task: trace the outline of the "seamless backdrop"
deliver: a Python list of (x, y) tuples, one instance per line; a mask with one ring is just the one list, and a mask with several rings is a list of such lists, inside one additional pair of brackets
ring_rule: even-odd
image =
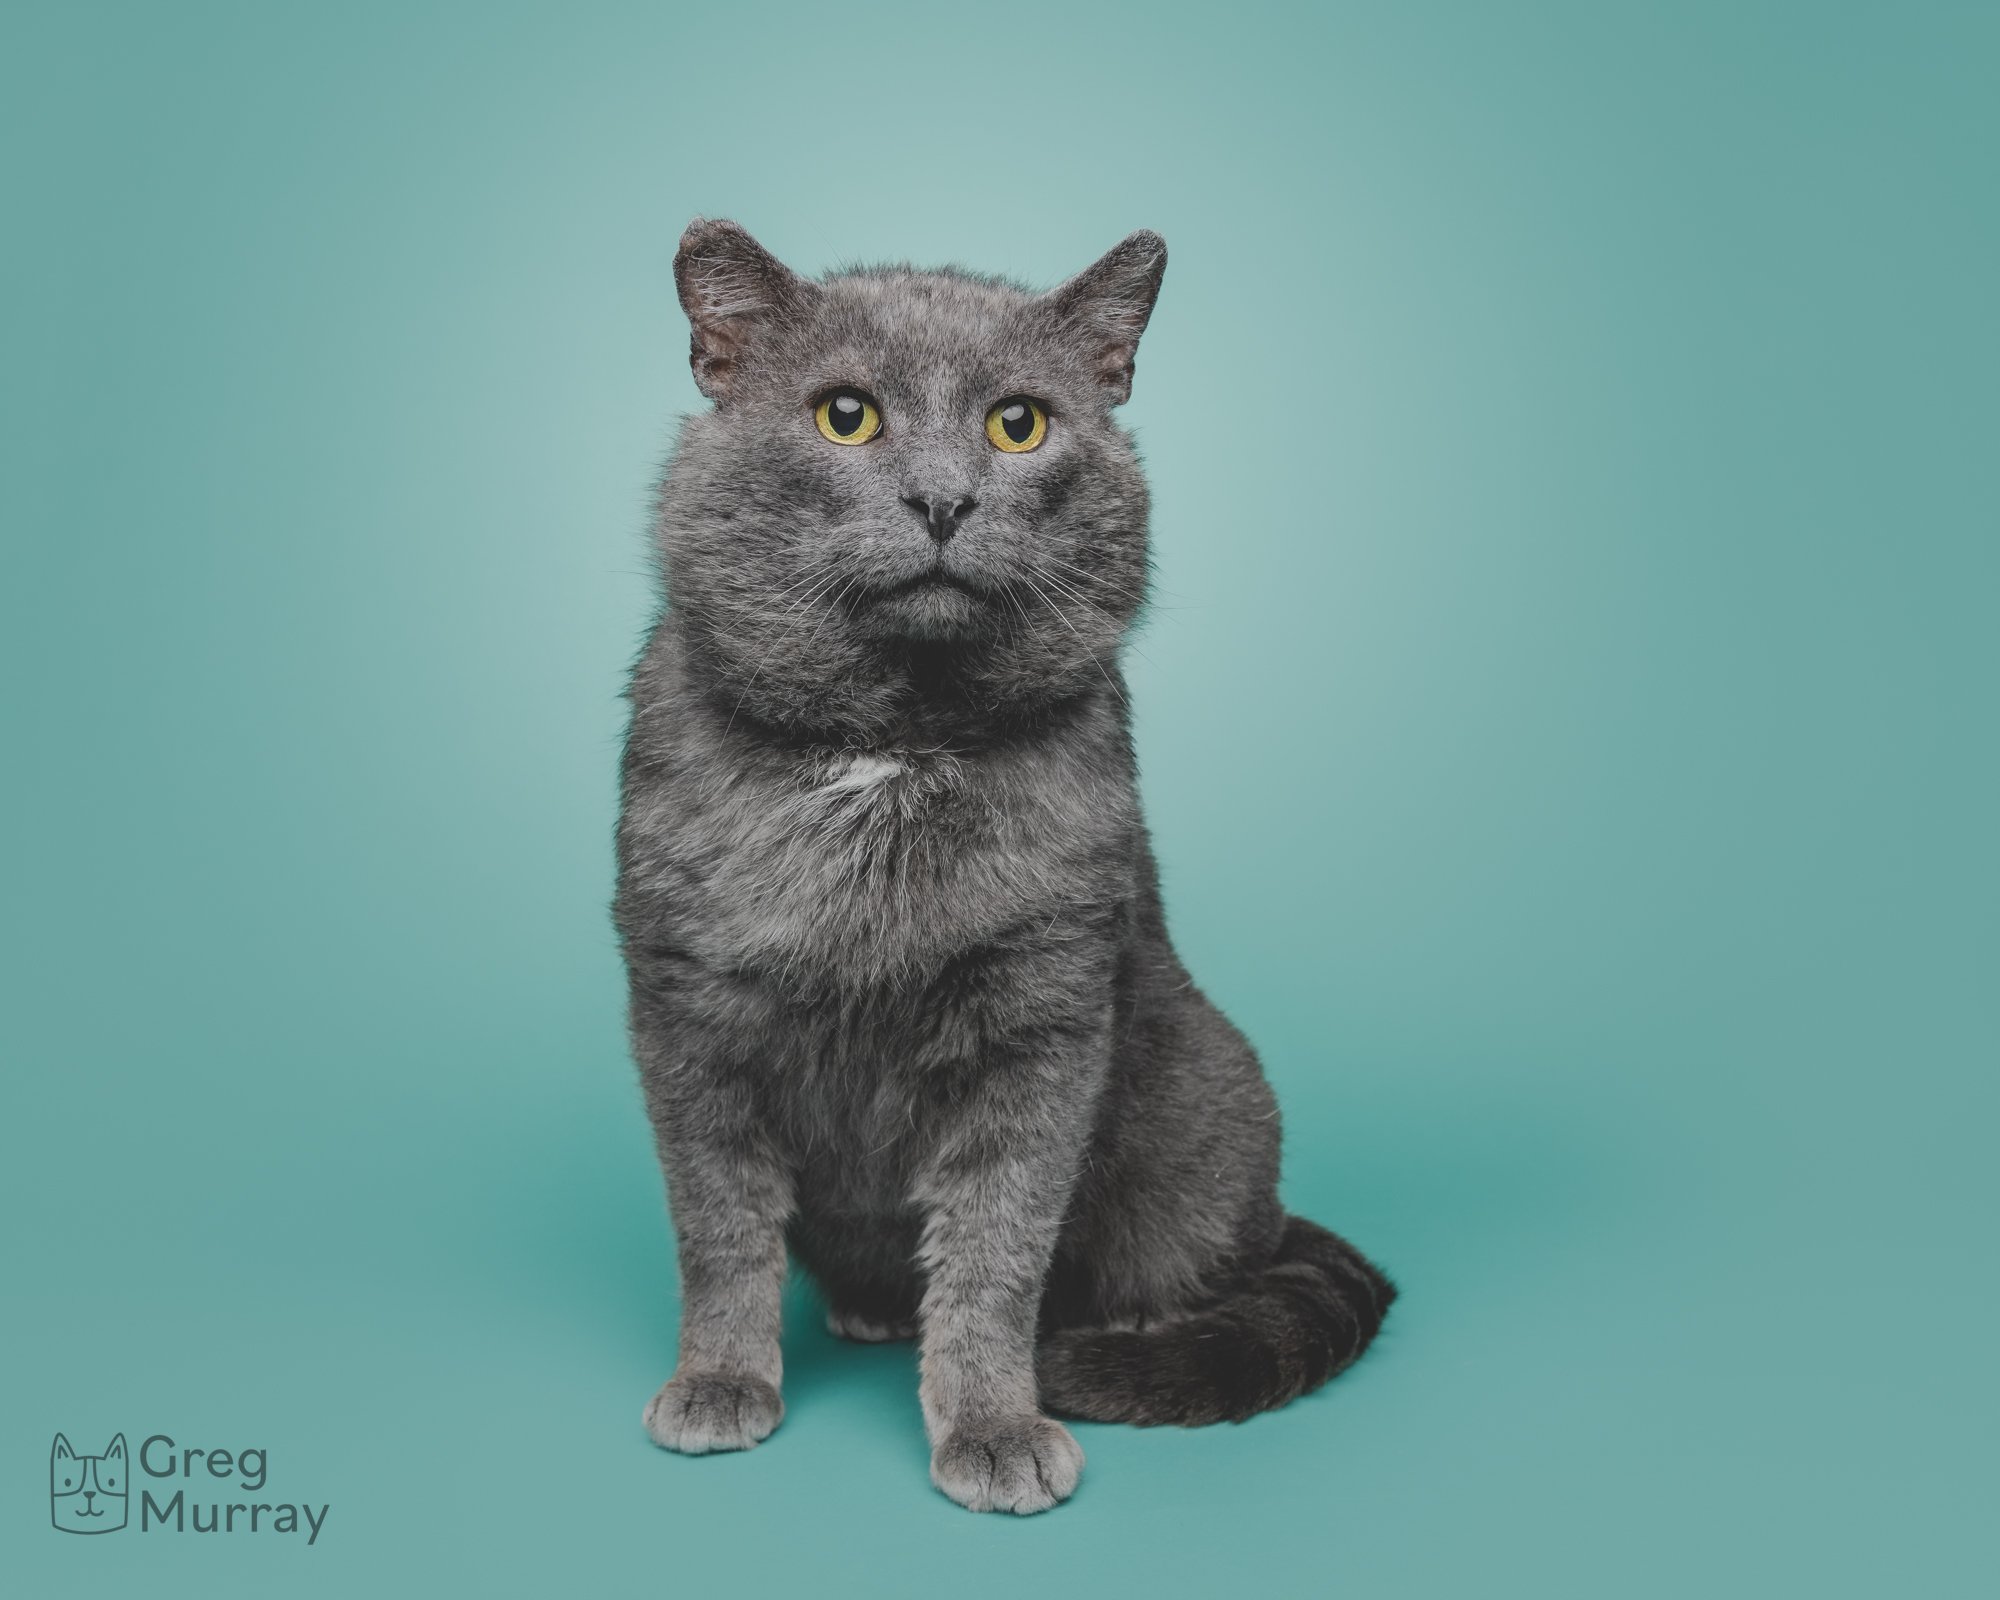
[[(811, 4), (10, 4), (0, 14), (0, 405), (0, 823), (0, 1588), (17, 1595), (1722, 1595), (1982, 1592), (1992, 1485), (1996, 414), (1994, 12), (1947, 6)], [(733, 215), (804, 271), (860, 259), (954, 260), (1050, 283), (1142, 225), (1174, 252), (1130, 408), (1155, 487), (1159, 603), (1130, 657), (1146, 795), (1183, 953), (1261, 1049), (1286, 1105), (1289, 1200), (1377, 1253), (1406, 1288), (1378, 1353), (1318, 1397), (1239, 1429), (1080, 1432), (1091, 1464), (1075, 1502), (1031, 1522), (969, 1517), (929, 1490), (909, 1352), (835, 1347), (795, 1296), (785, 1426), (747, 1457), (680, 1461), (647, 1444), (638, 1411), (672, 1361), (671, 1240), (622, 1037), (620, 976), (607, 916), (620, 679), (650, 613), (647, 496), (691, 387), (668, 265), (691, 215)], [(124, 1435), (269, 1453), (268, 1499), (329, 1505), (321, 1537), (57, 1533), (42, 1496), (53, 1433), (88, 1451)]]

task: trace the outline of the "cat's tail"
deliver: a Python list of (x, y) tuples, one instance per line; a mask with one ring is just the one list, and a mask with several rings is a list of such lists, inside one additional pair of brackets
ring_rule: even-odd
[(1372, 1341), (1397, 1293), (1393, 1283), (1345, 1239), (1309, 1221), (1289, 1216), (1275, 1258), (1213, 1304), (1136, 1330), (1080, 1328), (1046, 1334), (1037, 1349), (1037, 1375), (1042, 1403), (1052, 1411), (1087, 1420), (1152, 1425), (1196, 1425), (1243, 1420), (1312, 1391), (1356, 1360)]

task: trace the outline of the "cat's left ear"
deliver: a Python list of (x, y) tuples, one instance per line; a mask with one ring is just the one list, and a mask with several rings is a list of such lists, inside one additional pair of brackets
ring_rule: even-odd
[(734, 221), (696, 218), (683, 233), (673, 267), (679, 296), (691, 324), (690, 362), (698, 388), (708, 398), (725, 404), (743, 355), (761, 330), (819, 293), (815, 285), (791, 271)]
[(106, 1459), (124, 1460), (126, 1454), (126, 1445), (125, 1436), (120, 1432), (111, 1442), (103, 1453)]
[(1098, 380), (1110, 391), (1113, 405), (1123, 403), (1130, 395), (1137, 346), (1150, 318), (1168, 260), (1165, 242), (1158, 234), (1143, 230), (1133, 233), (1089, 267), (1048, 293), (1044, 301), (1089, 347)]

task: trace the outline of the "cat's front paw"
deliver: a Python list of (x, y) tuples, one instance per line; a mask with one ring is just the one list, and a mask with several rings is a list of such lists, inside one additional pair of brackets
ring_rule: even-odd
[(933, 1484), (953, 1500), (974, 1511), (1001, 1510), (1024, 1515), (1048, 1509), (1069, 1496), (1076, 1487), (1084, 1462), (1083, 1452), (1067, 1429), (1047, 1417), (1031, 1415), (952, 1427), (933, 1450), (931, 1473)]
[(677, 1374), (658, 1391), (644, 1410), (644, 1424), (655, 1444), (681, 1453), (694, 1454), (747, 1449), (764, 1439), (779, 1425), (784, 1407), (776, 1387), (753, 1376), (716, 1373)]

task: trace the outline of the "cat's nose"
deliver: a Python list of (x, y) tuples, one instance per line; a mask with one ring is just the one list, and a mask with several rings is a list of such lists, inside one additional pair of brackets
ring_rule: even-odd
[(975, 508), (977, 502), (971, 498), (914, 494), (903, 497), (903, 503), (925, 518), (930, 537), (941, 547), (954, 536), (961, 518)]

